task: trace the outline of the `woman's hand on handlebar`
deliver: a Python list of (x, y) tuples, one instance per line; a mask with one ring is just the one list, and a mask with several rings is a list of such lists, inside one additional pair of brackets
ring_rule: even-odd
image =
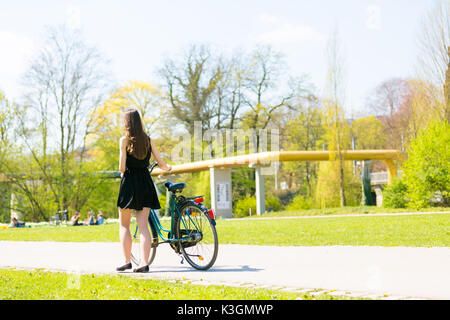
[(165, 165), (160, 165), (160, 167), (163, 171), (170, 172), (172, 170), (172, 166), (169, 164), (163, 164)]
[(153, 171), (153, 168), (157, 166), (159, 166), (163, 171), (170, 172), (172, 170), (172, 166), (168, 164), (164, 163), (160, 165), (160, 164), (157, 163), (157, 161), (154, 161), (152, 166), (151, 167), (151, 171)]

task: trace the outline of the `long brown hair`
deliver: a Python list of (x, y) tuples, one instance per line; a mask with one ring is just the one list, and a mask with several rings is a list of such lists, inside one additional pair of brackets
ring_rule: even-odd
[(149, 137), (144, 131), (142, 122), (138, 111), (134, 109), (129, 109), (125, 111), (123, 118), (124, 122), (124, 126), (127, 140), (128, 140), (127, 151), (129, 153), (136, 158), (141, 160), (146, 157), (150, 147)]

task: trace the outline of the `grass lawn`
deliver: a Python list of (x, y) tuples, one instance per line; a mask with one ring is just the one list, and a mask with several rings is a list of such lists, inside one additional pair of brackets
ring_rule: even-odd
[(121, 275), (71, 274), (55, 272), (47, 272), (38, 270), (26, 271), (22, 270), (0, 269), (0, 300), (31, 300), (35, 299), (44, 300), (53, 300), (57, 299), (66, 300), (72, 299), (83, 300), (117, 300), (147, 299), (170, 300), (291, 300), (299, 298), (306, 300), (339, 299), (351, 299), (347, 297), (337, 297), (326, 294), (322, 294), (313, 296), (306, 293), (294, 293), (274, 290), (260, 289), (253, 289), (212, 285), (195, 285), (177, 280), (171, 281), (139, 279)]
[(423, 208), (418, 210), (409, 208), (381, 208), (374, 206), (362, 206), (358, 207), (340, 207), (332, 208), (316, 209), (312, 209), (292, 211), (286, 211), (270, 212), (263, 215), (266, 217), (281, 217), (300, 216), (335, 215), (360, 214), (394, 213), (421, 212), (437, 212), (446, 211), (450, 212), (450, 207), (437, 207)]
[[(260, 219), (256, 218), (252, 219), (232, 220), (218, 219), (216, 225), (220, 244), (278, 245), (287, 246), (357, 245), (380, 246), (407, 246), (426, 247), (433, 246), (446, 247), (450, 246), (450, 212), (439, 214), (391, 216), (382, 216), (372, 215), (368, 216), (328, 217), (300, 219)], [(113, 223), (100, 226), (62, 227), (40, 227), (30, 228), (0, 229), (0, 240), (37, 241), (101, 241), (119, 241), (117, 224)]]
[[(253, 219), (230, 221), (224, 221), (219, 227), (220, 243), (250, 244), (259, 245), (313, 246), (333, 245), (378, 246), (446, 247), (450, 245), (450, 213), (443, 214), (390, 216), (335, 217), (298, 219), (259, 220)], [(236, 229), (240, 231), (238, 236), (235, 236)]]

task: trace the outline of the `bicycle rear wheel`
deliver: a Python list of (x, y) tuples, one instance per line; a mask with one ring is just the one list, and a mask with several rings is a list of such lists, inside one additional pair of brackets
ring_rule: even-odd
[(177, 218), (175, 232), (177, 238), (189, 238), (189, 240), (181, 241), (177, 243), (180, 247), (181, 252), (188, 263), (197, 270), (206, 270), (212, 267), (217, 257), (218, 251), (218, 239), (215, 227), (205, 207), (191, 203), (186, 203), (180, 207), (181, 219)]
[[(141, 259), (140, 236), (139, 230), (137, 224), (136, 219), (133, 215), (130, 225), (130, 229), (132, 241), (132, 246), (131, 259), (134, 264), (140, 265)], [(148, 266), (152, 263), (154, 259), (156, 254), (156, 250), (158, 242), (158, 237), (154, 230), (153, 230), (149, 223), (149, 230), (151, 239), (153, 239), (149, 257)]]

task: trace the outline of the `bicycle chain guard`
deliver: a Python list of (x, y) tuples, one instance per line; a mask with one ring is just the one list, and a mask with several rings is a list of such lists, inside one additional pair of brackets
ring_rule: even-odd
[[(194, 246), (203, 239), (203, 237), (201, 233), (196, 230), (185, 230), (183, 229), (179, 231), (181, 232), (180, 237), (183, 237), (191, 235), (191, 237), (195, 237), (193, 239), (170, 242), (170, 245), (174, 251), (178, 254), (181, 254), (181, 245), (182, 245), (184, 249), (189, 247)], [(169, 239), (170, 239), (172, 235), (170, 231), (168, 234)]]

